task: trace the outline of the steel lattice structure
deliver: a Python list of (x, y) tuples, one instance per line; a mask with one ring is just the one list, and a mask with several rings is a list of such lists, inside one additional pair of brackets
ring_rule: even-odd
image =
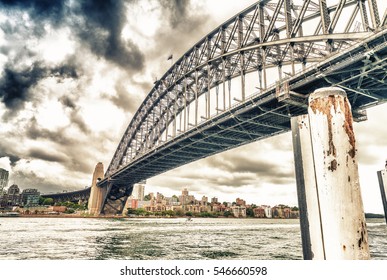
[(135, 183), (189, 162), (260, 139), (288, 131), (290, 117), (305, 112), (305, 97), (317, 87), (334, 85), (340, 86), (349, 92), (349, 98), (355, 111), (355, 117), (364, 118), (359, 109), (385, 101), (382, 91), (386, 89), (385, 80), (387, 76), (385, 63), (387, 14), (379, 15), (377, 0), (340, 0), (328, 7), (329, 0), (261, 0), (231, 18), (198, 42), (170, 67), (161, 79), (157, 80), (131, 121), (119, 144), (103, 180), (98, 185), (109, 187), (106, 202), (122, 199), (122, 205)]

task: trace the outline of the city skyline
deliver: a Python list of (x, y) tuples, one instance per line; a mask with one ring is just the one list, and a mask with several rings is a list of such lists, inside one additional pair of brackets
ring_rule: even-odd
[[(163, 1), (143, 0), (141, 5), (134, 1), (116, 1), (114, 5), (104, 4), (93, 6), (90, 1), (71, 4), (67, 1), (55, 1), (45, 6), (19, 3), (11, 4), (1, 4), (0, 19), (0, 65), (2, 74), (0, 78), (0, 116), (2, 123), (0, 127), (0, 167), (10, 171), (9, 181), (30, 188), (38, 188), (45, 193), (66, 190), (79, 190), (90, 185), (93, 169), (97, 162), (102, 161), (106, 169), (129, 121), (152, 86), (155, 78), (162, 76), (172, 63), (168, 58), (172, 53), (175, 60), (211, 30), (238, 12), (256, 1), (251, 0), (237, 1), (204, 0), (200, 1)], [(297, 204), (291, 134), (287, 133), (257, 142), (189, 164), (148, 180), (148, 189), (168, 195), (186, 186), (200, 195), (209, 189), (222, 200), (229, 200), (237, 194), (256, 201), (282, 201), (286, 204)], [(368, 110), (368, 121), (354, 124), (357, 143), (360, 178), (365, 212), (383, 213), (376, 172), (384, 168), (387, 152), (385, 141), (387, 133), (380, 124), (387, 121), (386, 104)], [(99, 15), (102, 10), (114, 16), (105, 19)], [(387, 7), (378, 7), (382, 11)]]

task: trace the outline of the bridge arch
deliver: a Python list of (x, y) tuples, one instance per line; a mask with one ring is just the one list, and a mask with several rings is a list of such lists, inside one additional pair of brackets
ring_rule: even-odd
[[(140, 157), (157, 149), (178, 137), (198, 128), (198, 125), (211, 121), (236, 105), (245, 102), (248, 95), (265, 95), (270, 87), (268, 75), (272, 76), (270, 82), (282, 82), (311, 66), (363, 40), (382, 28), (386, 21), (385, 17), (380, 19), (376, 1), (360, 1), (356, 0), (340, 1), (335, 5), (328, 7), (325, 0), (319, 1), (262, 0), (245, 9), (208, 34), (198, 42), (171, 66), (161, 79), (157, 80), (131, 121), (120, 142), (106, 173), (106, 178)], [(246, 79), (255, 79), (254, 85), (247, 90)], [(345, 19), (346, 24), (337, 24)]]
[(382, 93), (385, 87), (387, 51), (387, 14), (380, 16), (376, 0), (337, 0), (335, 5), (328, 6), (329, 0), (261, 0), (242, 11), (205, 36), (174, 63), (161, 79), (157, 80), (132, 119), (121, 140), (103, 179), (97, 185), (107, 190), (102, 209), (111, 205), (115, 212), (120, 212), (134, 184), (179, 166), (229, 149), (288, 131), (291, 117), (305, 114), (307, 106), (306, 97), (317, 88), (332, 85), (346, 90), (353, 109), (354, 117), (360, 120), (366, 118), (361, 109), (385, 102), (386, 96)]

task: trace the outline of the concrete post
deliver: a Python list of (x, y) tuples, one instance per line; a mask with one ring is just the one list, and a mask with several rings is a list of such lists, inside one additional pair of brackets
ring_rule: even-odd
[(386, 163), (386, 169), (382, 170), (377, 172), (378, 176), (379, 183), (380, 187), (382, 200), (384, 209), (384, 213), (386, 221), (387, 224), (387, 161)]
[(292, 119), (293, 141), (298, 194), (304, 257), (306, 259), (370, 259), (366, 225), (360, 189), (358, 170), (356, 155), (355, 139), (353, 130), (351, 109), (345, 92), (338, 88), (321, 88), (310, 95), (309, 102), (308, 115)]
[(93, 175), (91, 187), (90, 195), (88, 203), (88, 210), (89, 214), (94, 215), (98, 215), (101, 213), (102, 207), (103, 202), (106, 194), (106, 189), (97, 186), (97, 182), (103, 179), (104, 179), (104, 169), (103, 165), (100, 161), (96, 166)]

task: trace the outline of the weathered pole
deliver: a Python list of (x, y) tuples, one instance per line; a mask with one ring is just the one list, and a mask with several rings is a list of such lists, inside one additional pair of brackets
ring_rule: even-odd
[(300, 209), (300, 218), (304, 257), (306, 259), (370, 259), (367, 231), (360, 189), (355, 141), (351, 109), (345, 92), (338, 88), (322, 88), (311, 94), (309, 100), (308, 115), (292, 118), (293, 143), (294, 151), (298, 197)]
[(377, 172), (380, 188), (381, 194), (384, 210), (384, 214), (387, 224), (387, 161), (386, 163), (386, 168), (383, 170)]

